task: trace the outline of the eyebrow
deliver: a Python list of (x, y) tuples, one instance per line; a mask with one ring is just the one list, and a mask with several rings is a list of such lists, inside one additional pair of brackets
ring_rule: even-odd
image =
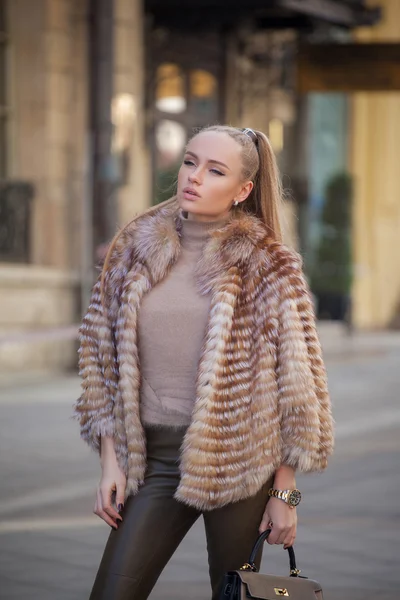
[[(208, 161), (207, 162), (215, 164), (218, 164), (224, 167), (230, 171), (231, 169), (224, 163), (220, 161), (212, 159), (208, 159)], [(196, 154), (190, 151), (186, 151), (185, 154), (188, 154), (192, 156), (197, 159), (199, 158)]]

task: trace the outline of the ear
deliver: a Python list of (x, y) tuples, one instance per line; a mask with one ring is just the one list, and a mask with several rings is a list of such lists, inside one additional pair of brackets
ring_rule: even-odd
[(246, 181), (241, 187), (238, 194), (237, 193), (233, 201), (236, 201), (240, 203), (246, 200), (247, 198), (250, 194), (254, 186), (253, 182), (251, 181)]

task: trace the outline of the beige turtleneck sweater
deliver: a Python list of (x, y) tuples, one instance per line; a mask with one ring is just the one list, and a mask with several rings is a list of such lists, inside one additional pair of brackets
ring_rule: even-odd
[(200, 295), (195, 280), (195, 268), (210, 233), (224, 225), (226, 221), (203, 223), (182, 218), (181, 243), (182, 248), (179, 258), (166, 278), (145, 295), (139, 312), (138, 329), (138, 342), (142, 379), (140, 394), (140, 409), (142, 424), (149, 425), (184, 426), (190, 423), (192, 411), (196, 397), (196, 381), (199, 361), (210, 308), (210, 295)]

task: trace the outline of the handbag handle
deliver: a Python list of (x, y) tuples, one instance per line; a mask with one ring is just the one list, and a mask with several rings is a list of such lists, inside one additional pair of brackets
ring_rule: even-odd
[[(271, 529), (267, 529), (267, 530), (260, 534), (255, 543), (252, 549), (248, 565), (252, 571), (256, 572), (255, 560), (260, 547), (268, 537), (271, 532)], [(294, 551), (292, 547), (288, 547), (287, 550), (289, 555), (290, 571), (290, 576), (295, 577), (299, 575), (300, 571), (297, 569), (295, 555)]]

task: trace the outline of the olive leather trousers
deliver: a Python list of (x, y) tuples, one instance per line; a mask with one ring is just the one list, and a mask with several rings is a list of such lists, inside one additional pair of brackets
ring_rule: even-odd
[[(162, 571), (186, 534), (202, 513), (172, 498), (180, 480), (179, 463), (180, 448), (185, 432), (184, 428), (165, 428), (146, 428), (147, 448), (147, 468), (144, 484), (136, 495), (128, 498), (122, 512), (123, 520), (118, 529), (111, 531), (89, 600), (147, 600)], [(258, 535), (258, 530), (268, 498), (268, 492), (271, 482), (267, 482), (258, 494), (245, 500), (203, 513), (206, 534), (209, 568), (212, 591), (212, 600), (218, 600), (223, 575), (226, 571), (238, 569), (247, 561), (252, 547)], [(258, 563), (262, 560), (260, 551)]]

